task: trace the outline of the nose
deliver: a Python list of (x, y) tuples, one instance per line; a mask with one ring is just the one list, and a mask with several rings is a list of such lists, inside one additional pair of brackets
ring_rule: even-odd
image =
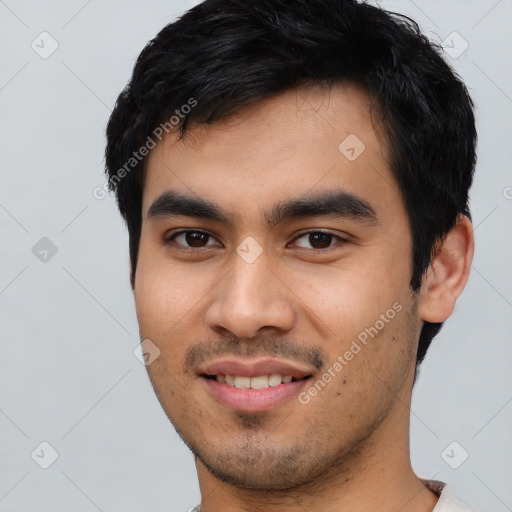
[(263, 254), (254, 262), (248, 263), (238, 256), (234, 254), (234, 262), (231, 270), (225, 277), (217, 288), (215, 297), (208, 307), (205, 320), (208, 327), (218, 334), (250, 339), (264, 331), (268, 334), (279, 334), (289, 330), (294, 326), (295, 314), (291, 300), (292, 293), (286, 285), (267, 264), (266, 259)]

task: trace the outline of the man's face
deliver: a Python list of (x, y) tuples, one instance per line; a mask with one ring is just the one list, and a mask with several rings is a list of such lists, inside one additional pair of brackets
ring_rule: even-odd
[(172, 133), (157, 146), (149, 157), (143, 199), (143, 220), (134, 292), (141, 337), (150, 340), (161, 352), (148, 367), (149, 376), (167, 416), (203, 466), (228, 483), (249, 488), (284, 489), (310, 481), (333, 467), (341, 467), (373, 445), (385, 447), (393, 430), (406, 436), (403, 408), (407, 405), (413, 380), (416, 344), (422, 326), (410, 287), (412, 248), (407, 216), (398, 186), (388, 166), (385, 142), (371, 124), (366, 93), (349, 85), (326, 90), (303, 88), (287, 92), (215, 124), (193, 126), (181, 142)]

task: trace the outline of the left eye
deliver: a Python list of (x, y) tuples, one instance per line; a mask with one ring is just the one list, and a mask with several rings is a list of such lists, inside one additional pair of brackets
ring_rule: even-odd
[(333, 242), (340, 241), (344, 241), (340, 237), (329, 233), (321, 232), (311, 232), (298, 236), (294, 241), (294, 245), (304, 248), (311, 249), (324, 249), (328, 248), (333, 245)]
[(176, 233), (169, 238), (169, 241), (174, 241), (179, 245), (191, 248), (200, 248), (213, 245), (218, 245), (214, 240), (212, 236), (204, 232), (200, 231), (181, 231), (183, 232)]

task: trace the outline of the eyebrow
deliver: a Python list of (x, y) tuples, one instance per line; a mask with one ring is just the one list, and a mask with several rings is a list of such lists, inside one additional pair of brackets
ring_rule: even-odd
[[(376, 212), (368, 202), (349, 192), (339, 190), (315, 194), (305, 197), (283, 201), (277, 204), (264, 214), (267, 224), (272, 227), (284, 222), (299, 218), (322, 216), (328, 216), (353, 220), (373, 225), (378, 224)], [(232, 216), (220, 206), (206, 199), (184, 195), (174, 191), (166, 191), (157, 198), (148, 209), (147, 216), (149, 220), (180, 216), (214, 220), (229, 226), (234, 224)]]

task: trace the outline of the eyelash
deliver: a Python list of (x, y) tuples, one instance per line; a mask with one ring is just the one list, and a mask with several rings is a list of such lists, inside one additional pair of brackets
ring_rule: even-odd
[[(163, 242), (166, 245), (173, 243), (177, 245), (182, 249), (194, 252), (207, 250), (208, 248), (216, 246), (214, 244), (198, 248), (182, 245), (175, 242), (175, 240), (178, 236), (190, 233), (198, 233), (214, 239), (215, 237), (207, 232), (199, 230), (183, 230), (166, 237)], [(315, 248), (310, 248), (298, 247), (302, 250), (316, 252), (326, 251), (340, 243), (343, 244), (348, 241), (340, 236), (327, 231), (317, 230), (312, 230), (300, 234), (294, 238), (293, 243), (304, 237), (314, 234), (323, 234), (338, 240), (338, 242), (330, 245), (328, 247), (319, 249)]]

